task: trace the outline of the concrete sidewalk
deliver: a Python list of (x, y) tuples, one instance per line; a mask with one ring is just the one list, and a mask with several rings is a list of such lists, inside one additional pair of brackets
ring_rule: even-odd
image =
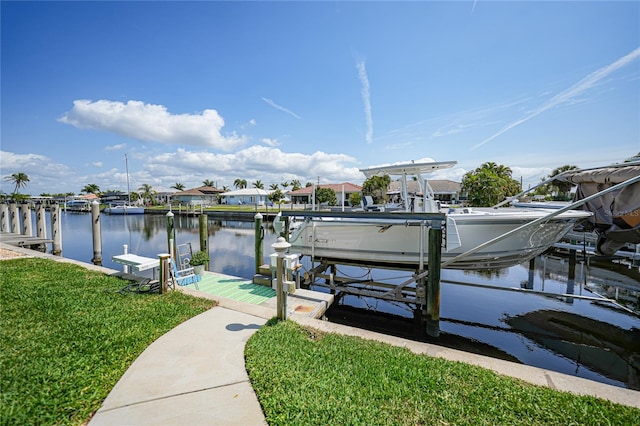
[[(254, 305), (216, 297), (220, 305), (182, 324), (157, 340), (137, 359), (114, 388), (88, 426), (113, 425), (239, 425), (246, 426), (266, 424), (263, 412), (249, 381), (244, 364), (244, 346), (249, 337), (270, 318), (275, 316), (275, 310), (269, 307)], [(622, 404), (640, 408), (640, 392), (551, 371), (425, 343), (417, 342), (293, 314), (290, 319), (304, 325), (327, 332), (356, 336), (406, 348), (416, 353), (477, 365), (530, 383), (580, 395), (590, 395)], [(202, 297), (212, 297), (195, 291), (184, 291)]]
[(110, 425), (266, 425), (262, 410), (250, 383), (244, 366), (244, 346), (249, 337), (266, 322), (265, 318), (218, 306), (181, 324), (150, 345), (130, 367), (112, 390), (90, 422), (91, 426)]

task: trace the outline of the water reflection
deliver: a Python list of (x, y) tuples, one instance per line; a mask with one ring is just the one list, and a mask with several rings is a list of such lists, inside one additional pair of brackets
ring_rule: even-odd
[[(126, 216), (118, 215), (100, 215), (103, 266), (119, 270), (123, 267), (111, 260), (113, 255), (122, 254), (126, 244), (128, 252), (148, 257), (156, 257), (160, 253), (166, 253), (168, 249), (167, 228), (167, 219), (165, 215), (151, 215), (147, 214)], [(207, 243), (211, 257), (210, 270), (226, 274), (249, 278), (254, 275), (254, 222), (209, 220), (207, 223), (208, 239)], [(67, 214), (62, 215), (63, 256), (89, 263), (93, 257), (93, 243), (91, 231), (91, 219), (89, 214)], [(191, 243), (193, 250), (199, 250), (199, 218), (175, 215), (174, 219), (175, 235), (178, 244)], [(269, 246), (275, 242), (275, 235), (269, 229), (264, 236), (264, 262), (268, 262)]]
[(634, 327), (630, 330), (626, 330), (608, 323), (567, 312), (548, 310), (541, 310), (513, 316), (506, 315), (502, 320), (512, 328), (513, 332), (519, 333), (538, 345), (541, 349), (550, 351), (574, 361), (577, 375), (578, 370), (585, 368), (623, 383), (634, 389), (640, 389), (640, 329)]
[[(546, 256), (537, 259), (533, 269), (527, 264), (499, 270), (481, 272), (442, 270), (441, 303), (441, 338), (430, 339), (421, 334), (414, 317), (414, 306), (351, 295), (342, 295), (327, 313), (328, 320), (417, 340), (421, 340), (625, 387), (640, 389), (638, 381), (640, 348), (640, 288), (638, 271), (610, 266), (599, 268), (578, 262), (574, 281), (568, 281), (568, 260)], [(131, 252), (150, 258), (167, 251), (166, 219), (164, 215), (117, 216), (102, 215), (101, 219), (104, 266), (120, 270), (121, 266), (111, 262), (111, 256), (122, 253), (125, 243)], [(211, 256), (210, 270), (250, 279), (254, 273), (254, 222), (210, 220), (208, 224), (208, 244)], [(90, 216), (86, 214), (67, 214), (63, 216), (63, 256), (90, 263), (93, 254)], [(177, 243), (191, 243), (196, 250), (199, 246), (198, 218), (175, 215), (174, 219)], [(389, 282), (406, 280), (408, 275), (393, 271), (340, 266), (337, 272), (357, 279), (371, 277)], [(264, 263), (268, 262), (275, 235), (268, 229), (263, 244)], [(617, 303), (637, 312), (632, 314), (613, 304), (578, 297), (596, 298), (600, 295), (617, 298)], [(574, 296), (557, 297), (550, 293), (566, 293)], [(471, 282), (474, 286), (455, 284)], [(479, 286), (498, 287), (507, 291)]]

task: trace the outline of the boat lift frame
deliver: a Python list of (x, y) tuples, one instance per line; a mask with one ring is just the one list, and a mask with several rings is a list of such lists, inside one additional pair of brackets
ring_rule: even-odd
[[(312, 266), (310, 280), (305, 280), (305, 284), (328, 287), (331, 291), (415, 304), (420, 313), (420, 320), (424, 324), (427, 334), (433, 337), (438, 337), (440, 332), (439, 324), (440, 314), (440, 270), (443, 241), (443, 230), (446, 225), (446, 213), (356, 212), (316, 212), (282, 212), (285, 222), (285, 235), (288, 235), (289, 217), (303, 217), (315, 225), (315, 221), (320, 221), (324, 218), (359, 219), (375, 219), (377, 224), (384, 224), (384, 219), (396, 224), (399, 220), (404, 221), (405, 225), (419, 227), (419, 244), (420, 260), (418, 266), (400, 265), (395, 266), (381, 265), (371, 261), (363, 262), (323, 257), (319, 259), (315, 256), (313, 245), (311, 257)], [(371, 280), (357, 281), (337, 276), (337, 267), (339, 265), (356, 265), (389, 269), (416, 271), (410, 279), (398, 285), (378, 282)], [(437, 265), (426, 270), (426, 265)], [(368, 290), (364, 285), (374, 288)], [(324, 284), (317, 280), (325, 280)], [(314, 266), (317, 260), (319, 264)], [(425, 252), (427, 258), (425, 263)]]

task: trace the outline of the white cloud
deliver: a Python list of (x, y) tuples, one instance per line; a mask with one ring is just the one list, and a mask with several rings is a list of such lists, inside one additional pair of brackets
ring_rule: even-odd
[(189, 186), (198, 183), (205, 179), (217, 181), (219, 186), (229, 185), (238, 178), (250, 181), (260, 180), (266, 183), (278, 183), (284, 180), (298, 179), (303, 183), (311, 180), (316, 181), (319, 177), (322, 182), (339, 182), (346, 181), (361, 182), (364, 178), (357, 167), (349, 167), (357, 161), (352, 157), (341, 154), (330, 154), (319, 151), (311, 154), (295, 153), (286, 153), (277, 148), (255, 145), (231, 154), (217, 154), (205, 152), (193, 152), (181, 149), (173, 153), (166, 153), (146, 159), (144, 168), (150, 175), (162, 177), (163, 185), (170, 186), (177, 181)]
[(108, 151), (115, 151), (124, 149), (128, 145), (124, 144), (118, 144), (114, 145), (105, 147), (105, 150)]
[(370, 84), (368, 78), (364, 61), (361, 61), (356, 64), (358, 71), (358, 76), (360, 80), (362, 86), (361, 91), (364, 107), (365, 116), (367, 129), (365, 138), (367, 143), (370, 144), (373, 139), (373, 126), (372, 113), (370, 99)]
[(245, 144), (245, 138), (237, 135), (234, 131), (228, 136), (223, 136), (220, 131), (224, 126), (224, 120), (216, 110), (208, 109), (199, 114), (170, 114), (164, 106), (160, 105), (146, 104), (140, 101), (131, 100), (126, 103), (104, 100), (100, 100), (93, 102), (89, 100), (75, 100), (73, 108), (62, 116), (58, 121), (80, 128), (89, 128), (106, 131), (142, 141), (149, 141), (162, 143), (198, 146), (223, 150), (230, 150)]
[(0, 190), (9, 193), (13, 191), (13, 186), (3, 178), (15, 173), (24, 173), (28, 176), (30, 180), (25, 188), (20, 192), (24, 193), (38, 195), (45, 192), (55, 192), (55, 188), (59, 187), (61, 183), (68, 184), (74, 182), (75, 172), (65, 165), (53, 162), (51, 159), (45, 156), (36, 154), (18, 154), (6, 151), (0, 151), (0, 173), (3, 177), (0, 180)]
[(262, 100), (266, 103), (275, 108), (284, 112), (298, 119), (302, 118), (296, 114), (292, 111), (286, 108), (275, 103), (273, 100), (266, 98), (263, 97)]
[(279, 145), (279, 144), (278, 140), (269, 138), (265, 138), (261, 139), (261, 141), (262, 143), (268, 146), (274, 147)]

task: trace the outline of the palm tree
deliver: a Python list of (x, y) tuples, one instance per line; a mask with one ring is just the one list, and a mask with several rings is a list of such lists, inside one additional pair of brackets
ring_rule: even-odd
[(142, 192), (141, 193), (141, 197), (143, 198), (143, 203), (147, 205), (147, 200), (148, 200), (153, 203), (155, 201), (155, 197), (156, 191), (154, 190), (153, 189), (151, 185), (147, 184), (144, 184), (137, 189)]
[(296, 191), (302, 188), (300, 181), (296, 179), (295, 179), (291, 181), (292, 190), (295, 191)]
[(247, 181), (243, 179), (239, 179), (239, 178), (234, 180), (234, 185), (236, 189), (243, 189), (247, 187)]
[(183, 191), (185, 187), (184, 186), (182, 183), (178, 183), (178, 182), (169, 188), (175, 189), (177, 191)]
[(264, 189), (264, 184), (260, 181), (262, 180), (257, 180), (252, 184), (254, 188), (263, 189)]
[(270, 189), (271, 191), (275, 191), (278, 190), (278, 184), (270, 184)]
[(80, 192), (83, 192), (88, 194), (91, 193), (97, 195), (101, 194), (100, 193), (100, 189), (98, 185), (96, 184), (88, 184), (84, 186)]
[(463, 191), (467, 192), (469, 201), (471, 206), (491, 206), (501, 201), (509, 196), (517, 194), (520, 190), (520, 183), (511, 178), (511, 169), (503, 165), (498, 165), (493, 162), (487, 162), (474, 170), (465, 174), (462, 180)]
[(288, 181), (284, 181), (280, 184), (285, 191), (290, 184)]
[(29, 181), (29, 180), (28, 176), (24, 173), (20, 172), (5, 177), (5, 180), (13, 182), (15, 186), (13, 194), (16, 194), (20, 188), (25, 187)]
[[(553, 180), (550, 184), (550, 186), (557, 188), (558, 196), (562, 199), (569, 199), (569, 193), (574, 184), (565, 181), (557, 180)], [(558, 167), (551, 172), (548, 178), (552, 178), (558, 175), (567, 171), (573, 170), (577, 170), (579, 168), (574, 165), (563, 165), (565, 166)]]
[(210, 180), (205, 180), (201, 183), (203, 183), (203, 186), (210, 187), (215, 187), (215, 182)]

